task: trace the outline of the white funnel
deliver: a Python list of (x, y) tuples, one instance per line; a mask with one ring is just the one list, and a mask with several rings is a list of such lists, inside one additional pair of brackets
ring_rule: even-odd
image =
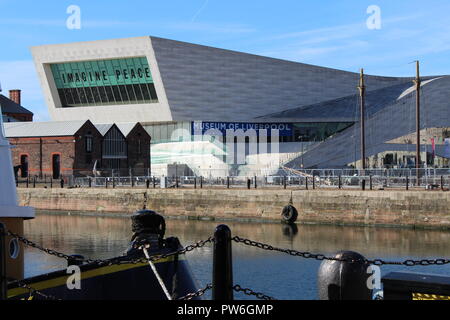
[[(35, 217), (34, 208), (30, 207), (22, 207), (18, 206), (15, 179), (11, 156), (11, 147), (8, 140), (6, 138), (3, 123), (3, 116), (0, 114), (0, 123), (1, 127), (0, 134), (0, 218), (4, 217), (11, 218), (20, 218), (29, 219)], [(1, 107), (0, 112), (1, 114)]]

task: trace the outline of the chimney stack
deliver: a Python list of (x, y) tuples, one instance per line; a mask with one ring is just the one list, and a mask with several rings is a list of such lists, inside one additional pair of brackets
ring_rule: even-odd
[(15, 89), (13, 90), (9, 90), (9, 99), (15, 102), (16, 104), (21, 105), (21, 90)]

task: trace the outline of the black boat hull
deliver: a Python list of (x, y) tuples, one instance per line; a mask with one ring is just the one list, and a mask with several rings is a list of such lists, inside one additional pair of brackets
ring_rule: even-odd
[[(48, 296), (64, 300), (167, 300), (162, 288), (148, 263), (131, 263), (115, 264), (108, 266), (102, 266), (95, 263), (79, 265), (81, 273), (80, 289), (68, 289), (67, 282), (72, 283), (71, 279), (72, 274), (66, 270), (62, 270), (22, 280), (21, 283), (15, 282), (10, 283), (8, 287), (8, 299), (45, 299), (45, 296), (37, 294), (30, 295), (30, 289), (20, 287), (24, 284)], [(177, 299), (197, 290), (196, 286), (187, 261), (184, 255), (175, 255), (153, 262), (167, 289), (173, 299)]]

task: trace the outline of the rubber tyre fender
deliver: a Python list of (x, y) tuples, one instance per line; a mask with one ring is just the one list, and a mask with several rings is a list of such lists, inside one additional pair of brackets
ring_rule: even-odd
[(284, 207), (281, 214), (282, 216), (283, 221), (289, 223), (295, 223), (297, 219), (298, 215), (298, 211), (297, 210), (294, 206), (290, 205), (288, 205)]

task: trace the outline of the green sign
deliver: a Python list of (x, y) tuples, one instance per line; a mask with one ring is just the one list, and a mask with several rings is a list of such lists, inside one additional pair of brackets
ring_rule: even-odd
[(132, 58), (90, 61), (51, 64), (51, 68), (56, 85), (58, 89), (79, 88), (122, 85), (145, 84), (152, 84), (153, 81), (148, 62), (145, 57)]

